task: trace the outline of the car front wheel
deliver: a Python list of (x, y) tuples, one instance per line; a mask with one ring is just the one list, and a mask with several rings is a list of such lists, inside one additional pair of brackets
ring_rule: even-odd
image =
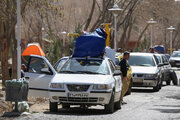
[(109, 100), (109, 104), (106, 104), (105, 107), (105, 111), (110, 114), (114, 112), (114, 92), (113, 90), (110, 101)]
[(156, 92), (160, 91), (159, 90), (159, 84), (157, 82), (157, 84), (154, 88), (153, 86), (153, 91)]
[(57, 112), (58, 110), (58, 103), (56, 102), (49, 102), (49, 106), (50, 112)]
[(115, 105), (114, 106), (116, 110), (121, 109), (122, 102), (121, 95), (119, 101), (115, 102)]

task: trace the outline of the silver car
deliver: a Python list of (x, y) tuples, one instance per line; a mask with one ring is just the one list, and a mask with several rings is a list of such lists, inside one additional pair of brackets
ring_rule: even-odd
[(155, 91), (159, 91), (161, 89), (162, 83), (162, 77), (161, 68), (162, 64), (158, 64), (158, 61), (154, 54), (150, 53), (130, 53), (130, 59), (128, 61), (131, 66), (133, 75), (133, 87), (153, 87), (154, 92)]

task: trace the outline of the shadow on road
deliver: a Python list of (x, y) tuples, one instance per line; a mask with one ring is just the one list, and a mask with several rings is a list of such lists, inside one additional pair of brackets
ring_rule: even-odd
[(180, 107), (180, 105), (154, 105), (154, 106), (167, 107), (177, 107), (175, 108)]
[(53, 112), (45, 111), (44, 114), (51, 114), (62, 115), (75, 116), (73, 115), (78, 116), (89, 116), (94, 115), (92, 116), (97, 115), (109, 115), (103, 110), (105, 109), (91, 109), (93, 108), (87, 109), (78, 107), (74, 107), (74, 108), (67, 109), (63, 109), (63, 108), (58, 109), (58, 112)]
[(170, 98), (178, 100), (180, 99), (180, 93), (179, 95), (169, 96), (166, 97), (169, 98)]
[(162, 113), (180, 113), (180, 109), (150, 109), (152, 110), (156, 110), (161, 112)]
[(153, 89), (141, 88), (134, 88), (133, 87), (132, 92), (145, 93), (154, 93)]

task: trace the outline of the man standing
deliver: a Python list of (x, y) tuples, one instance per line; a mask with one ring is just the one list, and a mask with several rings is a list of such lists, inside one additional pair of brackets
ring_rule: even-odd
[(123, 98), (127, 91), (129, 87), (127, 77), (127, 72), (129, 68), (129, 65), (127, 61), (129, 59), (130, 55), (131, 54), (127, 51), (125, 51), (123, 55), (123, 57), (120, 62), (119, 65), (120, 65), (120, 69), (122, 73), (121, 75), (122, 81), (123, 86), (122, 87), (121, 100), (122, 98), (122, 104), (126, 104), (127, 103), (123, 102)]

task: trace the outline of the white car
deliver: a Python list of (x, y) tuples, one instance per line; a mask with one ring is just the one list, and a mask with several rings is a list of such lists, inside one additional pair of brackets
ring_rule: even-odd
[(120, 76), (121, 72), (118, 70), (116, 70), (114, 63), (110, 59), (105, 57), (103, 58), (68, 58), (64, 65), (60, 69), (56, 71), (47, 60), (45, 57), (32, 55), (29, 59), (27, 70), (25, 73), (25, 78), (29, 80), (30, 86), (30, 90), (32, 94), (40, 97), (45, 96), (49, 93), (50, 103), (50, 111), (58, 111), (58, 103), (61, 103), (64, 108), (70, 107), (70, 105), (104, 105), (105, 109), (108, 113), (112, 113), (114, 110), (114, 108), (121, 108), (121, 93), (122, 85)]
[(163, 54), (155, 54), (156, 58), (158, 59), (158, 63), (162, 64), (161, 70), (162, 74), (162, 81), (166, 81), (166, 84), (169, 85), (170, 85), (171, 80), (172, 78), (171, 77), (171, 73), (174, 72), (171, 68), (171, 66), (168, 61), (165, 55)]
[(158, 64), (158, 61), (154, 54), (150, 53), (130, 53), (130, 57), (128, 61), (131, 66), (133, 75), (133, 87), (153, 87), (154, 92), (155, 91), (159, 91), (160, 88), (161, 90), (162, 83), (162, 79), (161, 66), (164, 64)]
[(180, 68), (180, 51), (173, 51), (173, 52), (169, 60), (170, 63), (172, 68), (175, 69), (175, 70)]

